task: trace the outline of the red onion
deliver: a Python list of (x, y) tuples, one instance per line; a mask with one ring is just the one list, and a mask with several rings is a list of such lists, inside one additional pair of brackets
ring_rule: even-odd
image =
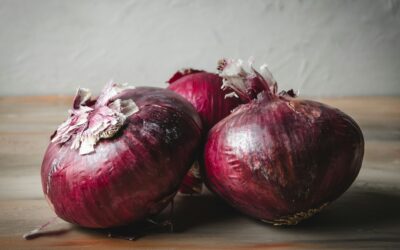
[[(176, 72), (168, 81), (169, 85), (167, 88), (179, 94), (189, 101), (193, 105), (200, 116), (203, 124), (203, 135), (205, 137), (211, 127), (223, 118), (230, 114), (231, 110), (243, 102), (237, 98), (224, 98), (230, 92), (221, 89), (222, 85), (222, 78), (216, 74), (194, 69), (186, 69)], [(180, 191), (181, 193), (188, 194), (200, 193), (203, 182), (200, 169), (201, 169), (203, 164), (196, 161), (186, 176), (181, 186)]]
[(242, 62), (228, 61), (223, 68), (220, 75), (224, 78), (224, 87), (233, 89), (240, 98), (249, 98), (246, 91), (253, 84), (264, 87), (264, 91), (249, 103), (241, 105), (230, 115), (218, 123), (210, 130), (205, 148), (206, 181), (208, 186), (235, 208), (252, 217), (278, 225), (292, 225), (315, 214), (346, 191), (355, 179), (361, 167), (364, 151), (364, 142), (361, 130), (353, 119), (339, 110), (314, 101), (296, 99), (291, 91), (277, 94), (276, 83), (266, 66), (262, 66), (263, 76), (250, 65), (250, 72), (245, 70)]
[(50, 205), (58, 216), (65, 220), (85, 227), (96, 228), (113, 227), (130, 223), (158, 213), (172, 200), (183, 178), (193, 161), (201, 136), (202, 127), (200, 118), (190, 103), (172, 91), (156, 88), (132, 88), (122, 85), (109, 83), (97, 99), (91, 100), (89, 91), (81, 88), (74, 100), (69, 119), (61, 124), (53, 136), (45, 154), (41, 171), (43, 191)]

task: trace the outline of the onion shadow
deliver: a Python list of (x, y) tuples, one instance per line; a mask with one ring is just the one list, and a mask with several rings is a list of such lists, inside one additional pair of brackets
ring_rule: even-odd
[[(358, 242), (363, 232), (380, 232), (400, 230), (400, 192), (396, 190), (391, 190), (359, 186), (353, 186), (341, 197), (318, 214), (294, 226), (275, 226), (247, 217), (231, 207), (221, 199), (207, 190), (200, 195), (188, 196), (176, 195), (172, 219), (171, 219), (169, 206), (159, 215), (153, 219), (159, 224), (151, 223), (144, 221), (122, 227), (109, 229), (96, 229), (98, 230), (80, 228), (77, 230), (83, 230), (90, 234), (101, 234), (109, 237), (130, 240), (135, 240), (144, 236), (171, 232), (171, 226), (168, 222), (173, 222), (173, 233), (184, 233), (198, 231), (208, 233), (210, 227), (216, 226), (217, 228), (210, 231), (222, 230), (220, 225), (224, 224), (228, 229), (231, 224), (237, 229), (237, 223), (242, 223), (243, 227), (250, 227), (257, 230), (262, 230), (266, 235), (270, 233), (274, 234), (300, 235), (304, 236), (304, 242), (308, 242), (306, 235), (317, 236), (329, 235), (333, 234), (338, 236), (342, 243), (346, 235), (353, 235)], [(370, 241), (379, 242), (381, 236), (377, 236)], [(395, 241), (392, 239), (381, 238), (382, 241)]]
[(176, 208), (174, 212), (173, 223), (174, 221), (174, 232), (179, 233), (201, 227), (206, 225), (208, 226), (215, 224), (227, 222), (241, 216), (239, 212), (230, 206), (217, 196), (207, 190), (200, 195), (189, 196), (183, 195), (179, 195), (175, 198)]
[(387, 228), (396, 228), (400, 230), (400, 193), (396, 190), (392, 190), (362, 186), (356, 186), (348, 190), (344, 195), (318, 214), (302, 222), (295, 226), (284, 227), (294, 231), (301, 231), (316, 232), (320, 234), (327, 232), (333, 232), (337, 231), (343, 233), (347, 231), (350, 233), (374, 230), (376, 231)]

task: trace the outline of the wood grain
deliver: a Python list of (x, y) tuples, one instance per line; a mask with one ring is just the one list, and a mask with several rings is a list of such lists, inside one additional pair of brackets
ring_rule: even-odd
[[(109, 230), (90, 230), (80, 228), (59, 220), (47, 229), (51, 234), (28, 241), (22, 238), (23, 234), (50, 220), (55, 216), (46, 203), (42, 194), (39, 174), (42, 157), (50, 135), (59, 123), (66, 118), (71, 98), (63, 96), (43, 96), (39, 97), (0, 97), (0, 249), (126, 249), (130, 248), (145, 249), (319, 249), (323, 248), (338, 249), (360, 248), (375, 249), (400, 249), (400, 97), (374, 97), (323, 99), (318, 100), (336, 107), (351, 115), (361, 126), (366, 139), (366, 154), (361, 172), (353, 186), (339, 199), (318, 215), (296, 226), (290, 227), (274, 227), (259, 222), (242, 215), (229, 207), (216, 197), (208, 192), (196, 197), (181, 196), (176, 198), (174, 218), (175, 232), (157, 231), (135, 241), (107, 237)], [(138, 228), (125, 229), (124, 234), (128, 234)]]

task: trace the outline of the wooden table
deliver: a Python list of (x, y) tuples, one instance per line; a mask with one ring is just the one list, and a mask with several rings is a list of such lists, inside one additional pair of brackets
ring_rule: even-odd
[(54, 214), (43, 198), (39, 175), (42, 157), (50, 135), (57, 125), (65, 119), (71, 101), (69, 97), (48, 97), (0, 97), (0, 249), (130, 249), (134, 248), (141, 249), (312, 249), (331, 248), (335, 249), (362, 248), (382, 249), (387, 248), (400, 249), (400, 97), (378, 97), (323, 99), (322, 101), (337, 107), (354, 117), (362, 127), (366, 140), (366, 152), (362, 169), (355, 183), (343, 196), (318, 215), (296, 226), (288, 227), (276, 227), (261, 223), (239, 214), (208, 192), (198, 197), (177, 197), (175, 213), (175, 233), (157, 232), (134, 241), (106, 237), (108, 232), (83, 229), (59, 220), (48, 228), (56, 233), (27, 241), (22, 238), (23, 234), (54, 218)]

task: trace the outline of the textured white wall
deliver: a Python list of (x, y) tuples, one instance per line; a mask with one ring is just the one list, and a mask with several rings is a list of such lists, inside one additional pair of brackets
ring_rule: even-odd
[(301, 95), (325, 96), (356, 95), (400, 95), (400, 1), (391, 0), (321, 1), (190, 1), (186, 0), (166, 1), (110, 1), (0, 0), (0, 95), (47, 94), (73, 94), (77, 86), (85, 86), (97, 91), (111, 78), (119, 82), (129, 82), (138, 85), (165, 86), (164, 82), (176, 69), (186, 66), (214, 70), (218, 59), (222, 57), (245, 58), (253, 55), (258, 63), (267, 62), (281, 87), (299, 89)]

